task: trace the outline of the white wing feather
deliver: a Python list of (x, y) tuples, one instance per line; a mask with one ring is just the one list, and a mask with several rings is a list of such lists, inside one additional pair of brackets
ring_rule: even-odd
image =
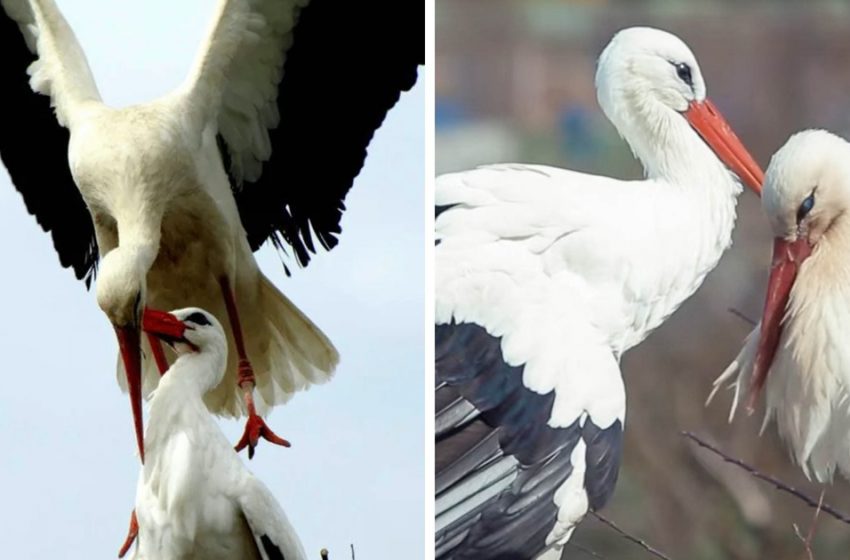
[(6, 12), (19, 26), (29, 49), (39, 57), (28, 69), (32, 89), (36, 92), (49, 96), (60, 124), (68, 128), (84, 103), (101, 99), (84, 53), (72, 30), (55, 4), (52, 0), (0, 0), (0, 4)]
[(231, 171), (237, 181), (255, 181), (261, 173), (262, 165), (272, 155), (268, 131), (279, 123), (279, 116), (276, 103), (278, 85), (282, 77), (286, 51), (292, 42), (292, 32), (301, 9), (309, 0), (221, 0), (209, 36), (202, 46), (194, 67), (183, 86), (187, 107), (197, 115), (199, 123), (217, 122), (218, 129), (229, 147), (231, 159)]
[[(474, 322), (485, 327), (491, 335), (501, 337), (503, 354), (510, 365), (524, 365), (523, 385), (542, 395), (555, 390), (556, 398), (550, 423), (554, 427), (566, 427), (587, 412), (602, 429), (618, 419), (624, 421), (625, 395), (615, 353), (621, 341), (612, 341), (608, 333), (622, 331), (624, 278), (629, 274), (631, 242), (622, 238), (621, 229), (626, 224), (617, 224), (604, 203), (609, 187), (605, 179), (547, 167), (510, 165), (488, 167), (463, 173), (442, 176), (437, 179), (437, 205), (451, 205), (456, 207), (440, 215), (437, 222), (437, 323)], [(579, 183), (579, 177), (596, 184), (584, 184), (579, 197), (568, 185)]]

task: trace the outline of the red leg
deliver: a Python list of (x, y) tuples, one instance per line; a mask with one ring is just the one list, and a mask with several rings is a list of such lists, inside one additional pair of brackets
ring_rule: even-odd
[(119, 551), (118, 557), (123, 559), (137, 537), (139, 528), (135, 511), (133, 509), (131, 516), (128, 534), (122, 546)]
[(260, 438), (289, 448), (290, 442), (276, 435), (256, 412), (253, 397), (253, 392), (255, 385), (255, 379), (252, 368), (245, 351), (243, 336), (234, 295), (227, 277), (221, 277), (220, 283), (227, 311), (233, 334), (239, 360), (238, 365), (238, 385), (243, 391), (244, 399), (248, 413), (248, 417), (243, 435), (235, 447), (237, 453), (247, 446), (249, 458), (253, 458), (255, 450)]
[(169, 366), (162, 347), (160, 339), (153, 335), (146, 332), (147, 339), (151, 348), (158, 370), (161, 376), (168, 370)]

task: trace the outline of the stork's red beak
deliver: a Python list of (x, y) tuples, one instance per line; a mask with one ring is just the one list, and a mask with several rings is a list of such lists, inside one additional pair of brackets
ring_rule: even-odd
[(690, 124), (717, 155), (721, 161), (737, 175), (743, 183), (752, 189), (756, 194), (760, 195), (764, 178), (764, 173), (737, 137), (725, 119), (710, 100), (706, 99), (702, 102), (692, 101), (684, 114)]
[(170, 313), (150, 309), (146, 309), (143, 316), (143, 329), (147, 332), (154, 335), (163, 340), (170, 343), (185, 341), (184, 336), (186, 325)]
[(134, 326), (125, 326), (121, 327), (115, 326), (120, 351), (126, 374), (136, 437), (141, 460), (144, 464), (144, 442), (143, 437), (142, 404), (141, 362), (140, 339), (140, 330)]
[(748, 411), (752, 412), (758, 395), (763, 387), (778, 346), (782, 330), (782, 322), (791, 291), (800, 266), (811, 253), (812, 247), (804, 236), (793, 242), (789, 242), (781, 238), (775, 238), (774, 243), (773, 256), (767, 290), (756, 357), (747, 405)]

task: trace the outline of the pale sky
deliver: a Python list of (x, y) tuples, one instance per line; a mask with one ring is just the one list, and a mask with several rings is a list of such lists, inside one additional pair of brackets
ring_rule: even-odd
[[(350, 559), (349, 543), (354, 543), (358, 558), (372, 560), (422, 558), (424, 547), (424, 230), (424, 87), (421, 73), (416, 89), (404, 95), (372, 142), (367, 162), (347, 200), (340, 246), (286, 277), (277, 255), (267, 246), (257, 254), (262, 269), (335, 343), (343, 359), (334, 380), (295, 397), (270, 415), (269, 426), (294, 444), (289, 450), (262, 443), (249, 466), (272, 490), (301, 537), (310, 558), (319, 559), (319, 548), (328, 547), (331, 560)], [(0, 165), (0, 253), (5, 264), (0, 279), (0, 351), (5, 390), (0, 393), (0, 497), (0, 547), (4, 558), (51, 559), (113, 558), (125, 536), (139, 471), (128, 401), (115, 382), (117, 347), (112, 329), (90, 293), (59, 262), (50, 238), (29, 214)], [(217, 2), (208, 0), (130, 2), (126, 0), (57, 0), (86, 52), (105, 102), (116, 106), (149, 100), (175, 87), (186, 74)], [(233, 442), (237, 441), (243, 423), (229, 422), (223, 427)]]

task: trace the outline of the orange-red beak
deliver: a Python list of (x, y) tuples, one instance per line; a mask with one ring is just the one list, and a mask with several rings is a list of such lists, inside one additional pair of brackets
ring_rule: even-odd
[(156, 336), (166, 342), (172, 343), (185, 341), (184, 336), (186, 325), (170, 313), (150, 309), (146, 309), (143, 316), (143, 329), (147, 332)]
[(781, 238), (775, 238), (774, 243), (773, 256), (761, 326), (760, 335), (747, 405), (748, 411), (752, 412), (758, 395), (763, 387), (778, 346), (782, 330), (782, 324), (790, 294), (800, 266), (811, 253), (812, 247), (804, 236), (793, 242), (789, 242)]
[(751, 189), (760, 196), (764, 179), (764, 173), (737, 137), (725, 119), (710, 100), (706, 99), (702, 102), (692, 101), (684, 114), (690, 124), (717, 155), (721, 161), (735, 173), (745, 185)]
[(144, 453), (142, 399), (140, 330), (134, 326), (126, 326), (120, 327), (116, 326), (115, 330), (117, 335), (120, 351), (126, 375), (137, 443), (142, 463), (144, 463)]

